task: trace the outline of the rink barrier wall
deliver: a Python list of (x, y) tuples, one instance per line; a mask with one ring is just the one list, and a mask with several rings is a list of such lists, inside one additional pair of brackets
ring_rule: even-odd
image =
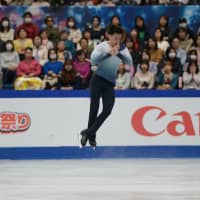
[[(99, 145), (94, 152), (91, 147), (87, 147), (80, 149), (75, 138), (70, 139), (74, 141), (65, 145), (62, 144), (58, 145), (60, 141), (54, 144), (47, 138), (41, 138), (36, 134), (30, 146), (28, 146), (25, 140), (28, 139), (22, 135), (20, 136), (22, 140), (20, 144), (19, 138), (15, 140), (14, 135), (11, 136), (0, 133), (0, 159), (77, 159), (84, 158), (82, 159), (107, 158), (200, 158), (200, 136), (199, 129), (194, 137), (193, 135), (188, 141), (186, 136), (177, 137), (175, 137), (176, 142), (168, 136), (162, 135), (155, 139), (149, 138), (149, 145), (148, 143), (148, 139), (142, 140), (143, 136), (138, 136), (132, 141), (126, 145), (126, 140), (124, 143), (120, 144), (121, 139), (119, 134), (116, 134), (116, 138), (120, 138), (113, 145), (106, 140), (110, 140), (109, 136), (112, 133), (105, 134), (102, 136), (100, 145)], [(116, 91), (116, 99), (118, 104), (123, 106), (123, 101), (130, 100), (128, 101), (146, 100), (141, 103), (144, 104), (152, 99), (153, 103), (158, 102), (158, 106), (164, 102), (165, 105), (171, 98), (171, 102), (170, 106), (173, 111), (173, 102), (177, 106), (176, 101), (181, 102), (187, 106), (180, 109), (198, 112), (200, 100), (200, 91), (194, 90), (175, 90), (163, 91), (149, 90), (145, 91), (131, 90), (126, 91)], [(9, 111), (18, 111), (18, 107), (13, 106), (13, 102), (16, 102), (16, 106), (18, 99), (23, 100), (25, 108), (26, 106), (26, 102), (31, 100), (33, 104), (37, 104), (39, 99), (47, 102), (55, 99), (65, 101), (70, 102), (70, 99), (79, 101), (86, 100), (84, 103), (89, 104), (89, 90), (59, 91), (23, 91), (1, 90), (0, 93), (0, 112)], [(42, 139), (47, 140), (47, 142), (43, 147), (41, 144), (37, 145)], [(200, 127), (197, 120), (193, 121), (195, 129)], [(107, 123), (103, 129), (103, 131), (109, 129), (110, 123)], [(84, 119), (84, 123), (81, 119), (80, 122), (81, 126), (87, 123), (87, 119)], [(115, 118), (115, 111), (110, 118)], [(113, 126), (117, 126), (116, 122), (112, 127), (115, 130)], [(80, 119), (82, 116), (82, 112), (80, 112)], [(88, 112), (88, 107), (84, 109)], [(174, 113), (179, 111), (175, 109)], [(83, 118), (87, 117), (87, 113)], [(11, 144), (8, 140), (12, 140)], [(42, 135), (43, 131), (39, 134)], [(127, 138), (128, 141), (131, 138)], [(159, 140), (161, 144), (159, 146)], [(53, 145), (48, 145), (48, 143)]]

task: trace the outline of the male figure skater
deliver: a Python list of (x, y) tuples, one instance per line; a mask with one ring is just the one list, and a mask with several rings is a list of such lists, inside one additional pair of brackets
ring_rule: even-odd
[[(122, 42), (124, 31), (121, 27), (110, 25), (107, 30), (108, 36), (108, 40), (101, 43), (95, 48), (91, 55), (92, 64), (97, 66), (97, 69), (94, 74), (91, 80), (90, 87), (90, 110), (89, 115), (88, 128), (80, 132), (80, 147), (85, 146), (88, 140), (91, 146), (95, 148), (97, 143), (96, 142), (96, 133), (97, 131), (110, 114), (112, 110), (114, 104), (115, 98), (114, 89), (116, 77), (119, 66), (122, 62), (132, 67), (132, 59), (130, 54), (126, 46)], [(102, 111), (98, 116), (98, 113), (100, 98), (102, 98), (103, 107)]]

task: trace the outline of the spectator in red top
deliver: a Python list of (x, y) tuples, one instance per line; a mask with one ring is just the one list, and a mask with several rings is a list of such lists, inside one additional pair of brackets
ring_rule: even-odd
[(24, 60), (19, 63), (17, 70), (17, 76), (32, 77), (36, 77), (40, 75), (41, 73), (41, 67), (40, 65), (37, 61), (33, 59), (33, 52), (32, 48), (28, 47), (25, 50), (25, 56)]
[(16, 34), (17, 39), (19, 36), (19, 30), (23, 29), (26, 30), (27, 34), (27, 37), (31, 39), (32, 39), (36, 36), (37, 36), (39, 32), (38, 29), (37, 25), (33, 24), (32, 21), (32, 14), (29, 12), (25, 12), (23, 16), (23, 18), (24, 22), (20, 25), (17, 27)]

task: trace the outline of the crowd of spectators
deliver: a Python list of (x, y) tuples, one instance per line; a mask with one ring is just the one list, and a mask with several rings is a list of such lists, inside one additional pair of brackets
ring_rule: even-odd
[[(48, 16), (44, 18), (45, 27), (40, 30), (38, 26), (32, 22), (33, 17), (31, 12), (26, 12), (22, 16), (23, 20), (22, 24), (13, 29), (8, 17), (1, 18), (0, 23), (0, 87), (6, 89), (13, 88), (17, 90), (38, 89), (63, 89), (67, 90), (72, 89), (84, 89), (88, 88), (90, 79), (97, 66), (92, 66), (90, 59), (92, 50), (101, 42), (107, 39), (106, 27), (102, 27), (100, 16), (93, 16), (91, 20), (91, 26), (86, 26), (84, 31), (81, 31), (73, 17), (66, 18), (66, 28), (59, 29), (52, 16)], [(158, 20), (157, 27), (152, 34), (146, 29), (144, 17), (138, 16), (135, 19), (135, 25), (130, 32), (126, 31), (123, 42), (129, 50), (133, 60), (133, 66), (127, 66), (123, 63), (120, 65), (116, 79), (116, 90), (131, 89), (200, 89), (200, 30), (196, 32), (189, 28), (185, 18), (180, 18), (175, 31), (172, 31), (168, 23), (169, 20), (167, 16), (163, 15)], [(108, 25), (120, 26), (120, 17), (115, 15), (111, 19)]]
[(200, 4), (200, 1), (198, 0), (1, 0), (0, 3), (0, 5), (19, 6), (42, 6), (46, 7), (53, 6), (59, 6), (70, 5), (81, 6), (98, 5), (109, 6), (128, 5), (189, 5)]

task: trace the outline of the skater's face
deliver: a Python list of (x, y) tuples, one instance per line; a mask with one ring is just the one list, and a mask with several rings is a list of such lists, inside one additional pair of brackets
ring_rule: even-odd
[(108, 35), (111, 46), (114, 46), (119, 45), (122, 39), (122, 34), (115, 33), (111, 35)]

